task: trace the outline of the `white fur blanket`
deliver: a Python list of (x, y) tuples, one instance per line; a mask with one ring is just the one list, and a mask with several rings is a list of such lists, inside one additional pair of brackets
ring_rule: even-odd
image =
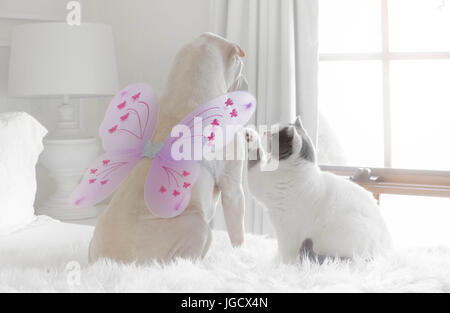
[[(59, 246), (54, 246), (46, 254), (52, 253), (51, 261), (41, 260), (34, 265), (26, 262), (3, 263), (0, 268), (0, 291), (7, 292), (29, 291), (34, 292), (122, 292), (126, 291), (145, 292), (280, 292), (331, 291), (384, 292), (450, 292), (450, 248), (413, 249), (393, 252), (390, 256), (372, 262), (330, 263), (323, 265), (308, 264), (296, 265), (280, 265), (276, 260), (276, 241), (262, 236), (247, 234), (245, 245), (233, 250), (225, 232), (215, 231), (212, 247), (205, 259), (200, 261), (179, 260), (171, 265), (150, 264), (146, 266), (124, 265), (103, 261), (88, 266), (85, 259), (91, 228), (85, 236), (77, 235), (70, 244), (62, 240)], [(28, 254), (16, 252), (14, 259), (29, 258)], [(80, 262), (80, 270), (69, 263), (72, 259)]]

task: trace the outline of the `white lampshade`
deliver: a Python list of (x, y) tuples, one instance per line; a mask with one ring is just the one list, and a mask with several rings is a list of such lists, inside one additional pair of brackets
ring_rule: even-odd
[(10, 95), (19, 97), (52, 96), (99, 96), (116, 94), (118, 87), (117, 72), (112, 31), (109, 25), (84, 23), (79, 26), (70, 26), (64, 23), (35, 23), (16, 26), (12, 32), (9, 75), (9, 84), (8, 88)]

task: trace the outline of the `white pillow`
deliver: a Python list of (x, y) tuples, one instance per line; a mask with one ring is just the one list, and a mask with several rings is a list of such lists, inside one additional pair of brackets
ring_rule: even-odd
[(34, 210), (33, 206), (36, 192), (36, 179), (35, 168), (39, 155), (43, 149), (42, 140), (47, 131), (40, 123), (27, 113), (21, 112), (15, 112), (0, 114), (0, 235), (8, 234), (26, 225), (32, 221), (34, 217)]

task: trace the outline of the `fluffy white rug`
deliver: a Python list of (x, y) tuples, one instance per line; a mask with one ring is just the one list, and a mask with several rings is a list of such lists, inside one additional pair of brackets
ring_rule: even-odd
[[(275, 240), (256, 235), (247, 235), (246, 242), (242, 248), (232, 249), (225, 233), (217, 231), (210, 251), (204, 260), (193, 262), (186, 260), (181, 260), (169, 265), (150, 264), (146, 266), (124, 265), (103, 261), (87, 266), (85, 258), (89, 236), (82, 237), (78, 243), (61, 245), (53, 262), (35, 265), (25, 264), (3, 264), (0, 269), (0, 291), (5, 292), (27, 291), (38, 292), (122, 292), (126, 291), (141, 292), (278, 292), (329, 291), (388, 292), (450, 292), (450, 248), (417, 249), (393, 252), (390, 256), (372, 262), (330, 263), (323, 265), (308, 264), (296, 265), (280, 265), (276, 260), (276, 244)], [(81, 269), (77, 271), (77, 263), (67, 263), (72, 260), (80, 261)], [(21, 255), (15, 255), (16, 260)]]

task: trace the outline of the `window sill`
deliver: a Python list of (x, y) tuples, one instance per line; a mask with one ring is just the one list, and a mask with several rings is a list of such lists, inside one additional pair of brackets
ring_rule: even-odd
[[(363, 180), (357, 178), (352, 180), (360, 185), (374, 194), (377, 198), (381, 194), (415, 195), (419, 196), (450, 197), (450, 172), (446, 171), (413, 170), (405, 169), (381, 168), (369, 168), (371, 177), (377, 178), (376, 181)], [(331, 172), (338, 175), (348, 177), (349, 179), (353, 178), (359, 167), (333, 166), (324, 165), (320, 166), (322, 170)]]

